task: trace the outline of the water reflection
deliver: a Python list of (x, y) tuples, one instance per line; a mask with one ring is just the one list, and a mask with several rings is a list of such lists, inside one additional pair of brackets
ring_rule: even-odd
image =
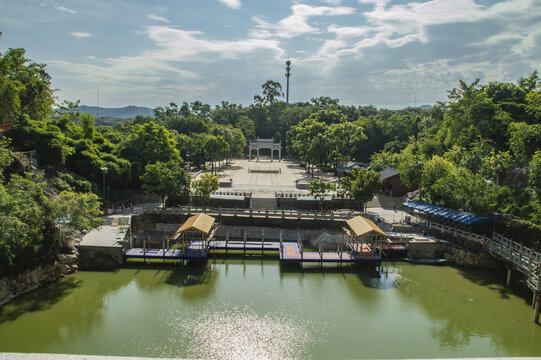
[[(309, 322), (286, 312), (277, 312), (257, 313), (249, 306), (240, 307), (230, 304), (219, 308), (213, 305), (198, 314), (180, 311), (171, 312), (168, 316), (169, 325), (174, 333), (184, 334), (184, 339), (177, 344), (172, 342), (171, 346), (179, 345), (184, 347), (186, 357), (193, 358), (238, 359), (293, 359), (306, 358), (306, 348), (314, 334), (310, 334), (306, 329), (311, 327)], [(161, 353), (166, 356), (173, 356), (175, 351)], [(184, 342), (187, 337), (188, 343)]]
[[(520, 298), (510, 293), (509, 289), (504, 289), (504, 285), (495, 283), (493, 276), (490, 272), (473, 271), (464, 277), (465, 271), (448, 267), (433, 267), (409, 265), (403, 265), (401, 284), (397, 289), (404, 299), (413, 302), (422, 308), (424, 312), (431, 320), (431, 335), (439, 344), (441, 348), (456, 351), (466, 348), (472, 348), (472, 356), (486, 356), (487, 348), (475, 348), (477, 343), (487, 340), (494, 353), (502, 353), (508, 356), (521, 356), (532, 355), (532, 344), (536, 344), (533, 348), (536, 355), (541, 355), (541, 343), (535, 340), (535, 336), (541, 336), (541, 327), (531, 324), (531, 311), (524, 306)], [(528, 328), (532, 330), (525, 336), (511, 336), (511, 334), (525, 333)], [(470, 281), (463, 281), (466, 277)]]
[(360, 358), (520, 356), (541, 355), (541, 327), (531, 324), (531, 308), (515, 295), (502, 296), (502, 285), (490, 279), (470, 280), (459, 270), (446, 267), (416, 266), (402, 263), (388, 264), (379, 271), (373, 268), (291, 269), (280, 267), (276, 261), (256, 260), (225, 261), (217, 260), (195, 266), (166, 268), (154, 267), (123, 269), (114, 273), (82, 272), (19, 299), (0, 310), (0, 351), (51, 352), (187, 358)]
[[(5, 338), (11, 340), (2, 343), (1, 351), (47, 352), (50, 345), (61, 341), (67, 336), (84, 336), (92, 331), (93, 327), (100, 327), (103, 321), (103, 310), (105, 306), (106, 294), (111, 294), (129, 283), (131, 276), (121, 272), (115, 275), (110, 276), (108, 281), (103, 284), (100, 280), (104, 274), (114, 274), (103, 272), (89, 272), (82, 274), (65, 278), (17, 298), (1, 308), (0, 339)], [(11, 325), (10, 321), (14, 321)]]
[(47, 310), (66, 296), (74, 289), (81, 285), (78, 281), (72, 278), (64, 278), (44, 288), (40, 291), (35, 291), (31, 292), (25, 296), (18, 297), (9, 303), (0, 308), (0, 324), (9, 321), (14, 321), (22, 315), (26, 313)]
[(361, 269), (357, 274), (360, 280), (365, 287), (374, 289), (379, 290), (387, 290), (392, 289), (398, 286), (400, 282), (400, 268), (387, 264), (383, 267)]

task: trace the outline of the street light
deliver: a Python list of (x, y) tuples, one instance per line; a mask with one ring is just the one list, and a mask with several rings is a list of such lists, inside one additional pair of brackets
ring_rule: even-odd
[(105, 176), (108, 169), (107, 167), (101, 167), (100, 169), (102, 170), (103, 174), (103, 197), (104, 203), (106, 198), (105, 193)]

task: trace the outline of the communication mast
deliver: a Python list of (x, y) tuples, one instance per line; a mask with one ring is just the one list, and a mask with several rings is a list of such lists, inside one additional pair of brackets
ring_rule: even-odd
[(288, 106), (289, 102), (289, 79), (291, 75), (290, 71), (291, 69), (291, 62), (292, 61), (288, 60), (286, 62), (286, 73), (285, 75), (287, 80), (286, 91), (286, 103)]

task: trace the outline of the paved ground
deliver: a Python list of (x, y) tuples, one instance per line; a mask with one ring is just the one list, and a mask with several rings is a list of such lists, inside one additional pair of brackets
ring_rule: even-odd
[(400, 209), (400, 205), (405, 201), (404, 198), (396, 198), (384, 196), (377, 194), (372, 201), (367, 204), (367, 214), (375, 216), (382, 218), (384, 222), (389, 223), (393, 223), (404, 222), (405, 216), (408, 216), (408, 214)]
[[(307, 190), (301, 190), (296, 187), (296, 181), (308, 181), (312, 180), (311, 176), (307, 173), (305, 168), (301, 167), (298, 162), (283, 160), (280, 162), (276, 160), (272, 162), (268, 159), (262, 159), (258, 162), (254, 160), (250, 161), (245, 159), (236, 159), (227, 167), (218, 173), (220, 181), (233, 180), (231, 188), (224, 188), (220, 190), (247, 191), (251, 191), (254, 197), (263, 197), (267, 198), (274, 197), (274, 192), (307, 192)], [(321, 178), (330, 181), (336, 181), (335, 178), (327, 174), (321, 173)], [(249, 169), (258, 170), (266, 170), (266, 172), (250, 172)]]
[[(247, 191), (251, 191), (254, 198), (274, 198), (274, 192), (309, 192), (306, 190), (301, 190), (296, 187), (296, 181), (303, 181), (308, 182), (314, 179), (306, 172), (306, 168), (300, 166), (300, 162), (283, 160), (279, 163), (276, 159), (272, 162), (268, 159), (262, 159), (258, 162), (254, 160), (250, 161), (243, 159), (235, 159), (231, 164), (218, 173), (221, 182), (232, 179), (232, 188), (224, 188), (220, 190)], [(367, 205), (367, 214), (382, 218), (387, 223), (403, 222), (407, 214), (400, 210), (400, 205), (405, 199), (382, 196), (378, 194)], [(338, 182), (336, 178), (330, 174), (316, 171), (316, 175), (323, 179), (337, 184)], [(258, 172), (250, 172), (251, 169), (268, 170), (264, 173)]]
[(122, 247), (122, 243), (120, 243), (124, 238), (128, 227), (129, 215), (110, 215), (105, 217), (104, 218), (104, 224), (97, 229), (94, 230), (85, 235), (79, 245), (80, 246), (116, 247)]

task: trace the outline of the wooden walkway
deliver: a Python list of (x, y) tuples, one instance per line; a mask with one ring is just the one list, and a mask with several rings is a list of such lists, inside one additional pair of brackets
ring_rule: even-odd
[(527, 282), (529, 287), (533, 290), (538, 292), (541, 291), (541, 254), (533, 250), (496, 233), (491, 238), (465, 231), (441, 224), (428, 221), (427, 228), (461, 239), (473, 241), (480, 244), (493, 256), (507, 263), (527, 276)]
[(219, 241), (210, 241), (210, 244), (209, 244), (211, 251), (217, 250), (221, 250), (258, 251), (272, 251), (276, 252), (280, 250), (280, 243), (278, 242), (245, 241)]
[(385, 243), (383, 244), (378, 244), (372, 247), (377, 254), (381, 249), (385, 255), (390, 256), (404, 256), (404, 258), (407, 254), (408, 249), (406, 245), (402, 244)]
[(286, 262), (293, 262), (297, 263), (308, 262), (319, 262), (348, 263), (373, 262), (380, 262), (380, 258), (368, 248), (361, 254), (353, 252), (346, 252), (342, 253), (336, 252), (301, 252), (298, 242), (284, 242), (280, 254), (280, 260)]
[(133, 248), (127, 250), (124, 254), (124, 260), (134, 259), (155, 260), (197, 260), (208, 258), (209, 246), (204, 249), (202, 241), (192, 241), (184, 250), (178, 249), (155, 249)]
[(225, 217), (252, 218), (280, 219), (289, 220), (309, 220), (334, 221), (347, 220), (351, 218), (362, 214), (361, 212), (348, 210), (319, 211), (299, 210), (269, 210), (247, 209), (225, 208), (198, 207), (188, 206), (180, 206), (182, 207), (160, 208), (145, 208), (143, 213), (148, 214), (181, 215), (191, 215), (203, 212), (210, 216)]
[(188, 260), (205, 259), (212, 255), (219, 255), (217, 251), (221, 251), (220, 255), (228, 255), (228, 251), (234, 254), (247, 255), (259, 255), (274, 256), (283, 262), (296, 263), (310, 262), (341, 263), (378, 263), (382, 260), (368, 244), (360, 244), (350, 245), (348, 252), (308, 252), (302, 251), (299, 242), (265, 242), (249, 241), (245, 242), (241, 241), (210, 241), (207, 248), (203, 248), (203, 243), (200, 241), (193, 241), (184, 251), (179, 249), (150, 249), (134, 248), (127, 250), (124, 256), (125, 260), (133, 259), (156, 260)]

